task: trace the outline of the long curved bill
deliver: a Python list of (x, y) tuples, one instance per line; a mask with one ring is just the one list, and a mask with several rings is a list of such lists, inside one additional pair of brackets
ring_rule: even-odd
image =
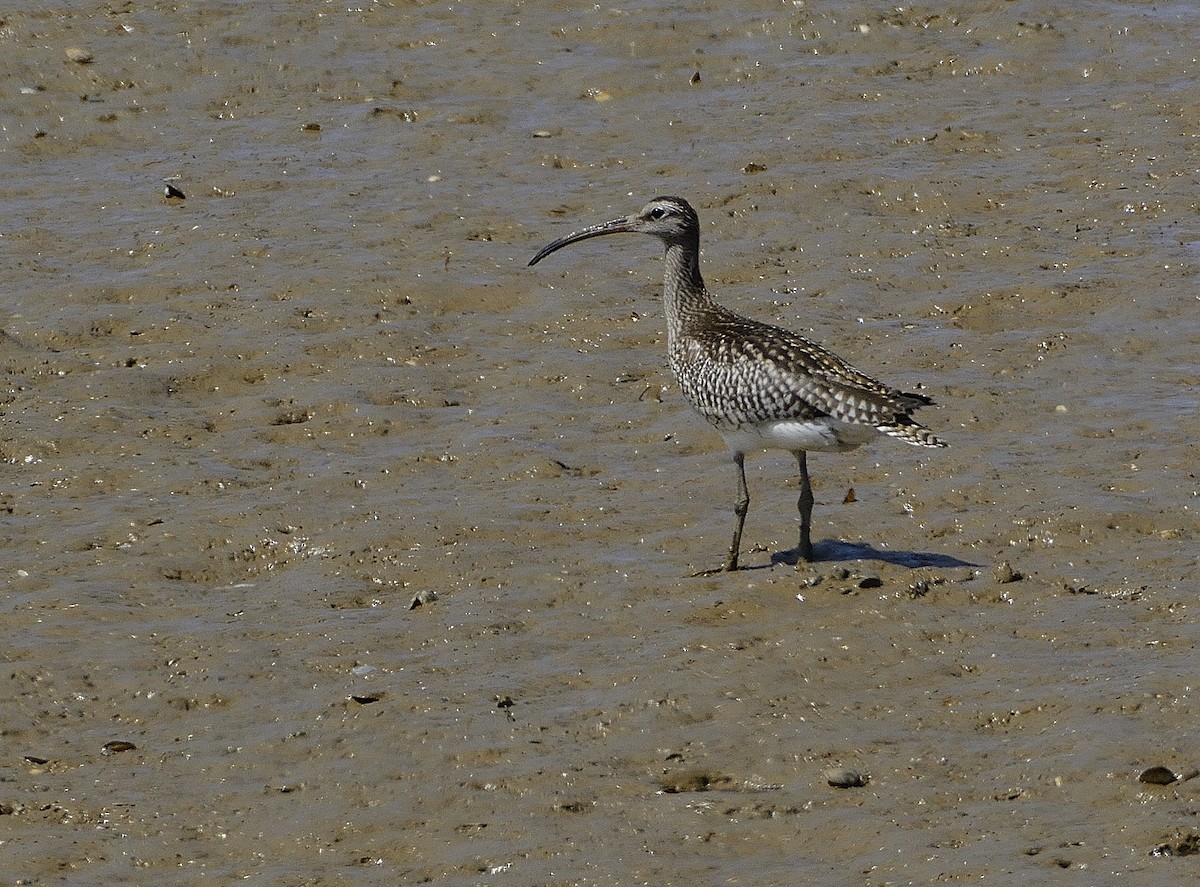
[(528, 266), (534, 265), (547, 256), (561, 248), (573, 243), (587, 239), (608, 234), (628, 232), (634, 217), (622, 217), (574, 232), (552, 242), (544, 247), (529, 261)]

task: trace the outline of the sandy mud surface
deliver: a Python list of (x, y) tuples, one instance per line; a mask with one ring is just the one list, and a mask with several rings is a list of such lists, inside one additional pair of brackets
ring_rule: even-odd
[[(664, 3), (443, 3), (59, 3), (0, 13), (0, 458), (0, 880), (7, 884), (864, 885), (1190, 884), (1200, 864), (1200, 747), (1196, 743), (1200, 253), (1200, 22), (1191, 3)], [(684, 195), (701, 211), (707, 282), (731, 308), (801, 331), (876, 377), (937, 399), (921, 416), (952, 448), (920, 451), (886, 439), (849, 455), (814, 454), (816, 563), (795, 565), (797, 479), (787, 453), (747, 459), (752, 500), (739, 573), (694, 576), (721, 563), (733, 523), (734, 473), (719, 437), (688, 411), (666, 367), (658, 245), (636, 237), (591, 240), (527, 269), (537, 248), (572, 229), (630, 212), (658, 193)]]

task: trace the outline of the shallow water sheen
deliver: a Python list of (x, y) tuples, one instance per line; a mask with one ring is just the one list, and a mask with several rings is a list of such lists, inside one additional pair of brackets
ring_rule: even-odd
[[(859, 3), (640, 4), (587, 8), (565, 3), (65, 5), (0, 15), (0, 246), (3, 637), (2, 869), (19, 883), (849, 884), (1044, 883), (1064, 868), (1133, 886), (1184, 882), (1198, 780), (1158, 788), (1136, 780), (1152, 764), (1193, 773), (1197, 401), (1197, 19), (1190, 3), (1053, 5), (1019, 1), (922, 8)], [(920, 416), (952, 448), (920, 451), (886, 439), (850, 454), (814, 454), (816, 564), (795, 567), (797, 485), (787, 453), (751, 457), (743, 572), (693, 576), (721, 564), (732, 526), (734, 472), (718, 435), (689, 413), (666, 368), (658, 246), (647, 238), (603, 238), (525, 266), (544, 243), (666, 193), (692, 200), (703, 218), (704, 275), (726, 305), (810, 336), (871, 375), (939, 402)], [(866, 774), (863, 788), (830, 788), (831, 766)]]

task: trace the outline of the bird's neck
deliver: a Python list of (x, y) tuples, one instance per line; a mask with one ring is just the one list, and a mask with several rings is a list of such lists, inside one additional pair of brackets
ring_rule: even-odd
[(673, 338), (684, 329), (688, 322), (712, 302), (708, 294), (699, 267), (699, 253), (698, 244), (672, 244), (667, 246), (664, 261), (664, 302), (669, 338)]

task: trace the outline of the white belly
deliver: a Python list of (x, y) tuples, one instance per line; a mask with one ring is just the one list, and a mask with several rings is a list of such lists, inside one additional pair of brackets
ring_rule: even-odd
[(880, 433), (872, 426), (846, 423), (827, 417), (815, 421), (781, 420), (752, 425), (747, 425), (734, 429), (718, 427), (728, 446), (733, 452), (751, 452), (762, 449), (781, 449), (793, 452), (802, 451), (844, 451), (853, 449), (874, 439)]

